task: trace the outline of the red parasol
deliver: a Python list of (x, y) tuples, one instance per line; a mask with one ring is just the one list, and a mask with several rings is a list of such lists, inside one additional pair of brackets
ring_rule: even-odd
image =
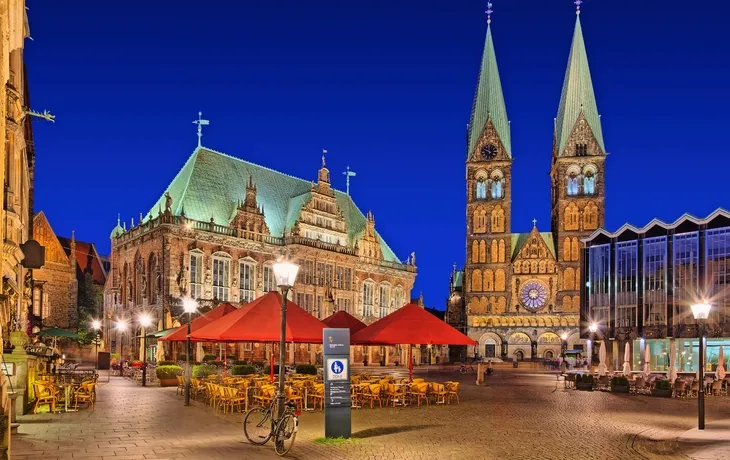
[(350, 330), (350, 334), (353, 335), (368, 326), (367, 325), (355, 317), (341, 309), (323, 320), (322, 321), (327, 327), (334, 328), (345, 328)]
[[(476, 342), (416, 304), (408, 304), (358, 332), (351, 339), (351, 343), (361, 345), (435, 344), (450, 345), (476, 345)], [(411, 348), (409, 345), (409, 372), (412, 380), (412, 367)]]
[[(217, 307), (208, 312), (201, 315), (191, 321), (191, 332), (194, 332), (220, 318), (238, 310), (239, 309), (230, 303), (222, 303)], [(166, 341), (176, 341), (178, 342), (187, 340), (187, 324), (185, 324), (171, 333), (157, 340)], [(195, 342), (203, 340), (193, 338), (191, 333), (191, 341)]]

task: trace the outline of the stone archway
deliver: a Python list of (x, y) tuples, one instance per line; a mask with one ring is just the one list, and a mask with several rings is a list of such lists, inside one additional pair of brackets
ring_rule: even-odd
[(493, 332), (485, 332), (479, 339), (479, 355), (485, 358), (501, 358), (503, 340), (501, 336)]
[(530, 337), (524, 332), (516, 332), (508, 337), (508, 356), (516, 360), (517, 360), (517, 351), (521, 352), (522, 359), (532, 359), (531, 341)]
[[(550, 331), (545, 331), (537, 338), (537, 355), (546, 359), (552, 359), (561, 353), (562, 340), (560, 336), (554, 332)], [(549, 353), (550, 357), (547, 356)]]

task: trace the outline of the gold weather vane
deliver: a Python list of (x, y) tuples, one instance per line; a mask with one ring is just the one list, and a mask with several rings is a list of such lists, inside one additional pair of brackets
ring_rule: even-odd
[(487, 24), (491, 24), (491, 15), (493, 12), (492, 8), (493, 4), (490, 2), (488, 2), (487, 5), (487, 9), (485, 12), (487, 15)]
[(576, 14), (580, 15), (580, 9), (581, 5), (583, 2), (583, 0), (575, 0), (574, 3), (576, 6)]
[(210, 122), (211, 121), (202, 119), (202, 112), (198, 112), (199, 117), (198, 120), (192, 121), (194, 122), (192, 123), (197, 125), (198, 147), (202, 147), (202, 126), (206, 126), (210, 124)]

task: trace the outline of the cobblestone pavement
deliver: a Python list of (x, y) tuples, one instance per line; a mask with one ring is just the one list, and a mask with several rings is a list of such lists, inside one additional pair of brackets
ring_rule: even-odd
[[(462, 379), (461, 401), (459, 405), (354, 410), (352, 415), (354, 439), (340, 444), (318, 444), (314, 440), (323, 436), (323, 415), (320, 411), (303, 413), (296, 442), (287, 458), (302, 459), (564, 459), (571, 458), (594, 459), (683, 458), (677, 438), (696, 424), (696, 400), (680, 400), (557, 389), (554, 374), (499, 371), (484, 386), (476, 387), (471, 377)], [(199, 402), (184, 408), (182, 397), (176, 396), (174, 388), (141, 387), (117, 377), (111, 383), (100, 387), (96, 409), (58, 415), (22, 416), (19, 434), (12, 437), (13, 460), (96, 459), (276, 459), (271, 443), (260, 448), (243, 442), (242, 415), (221, 415)], [(708, 427), (717, 420), (730, 420), (730, 397), (710, 397), (706, 399)], [(462, 377), (452, 371), (429, 374), (428, 380), (443, 381)], [(703, 449), (695, 443), (687, 452), (694, 457)]]

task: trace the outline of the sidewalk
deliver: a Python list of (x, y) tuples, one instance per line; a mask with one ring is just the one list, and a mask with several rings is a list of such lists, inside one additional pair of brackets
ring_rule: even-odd
[(696, 460), (717, 460), (730, 458), (730, 418), (722, 421), (714, 421), (711, 423), (706, 423), (706, 429), (702, 431), (695, 428), (682, 433), (677, 439), (679, 450), (687, 456)]

